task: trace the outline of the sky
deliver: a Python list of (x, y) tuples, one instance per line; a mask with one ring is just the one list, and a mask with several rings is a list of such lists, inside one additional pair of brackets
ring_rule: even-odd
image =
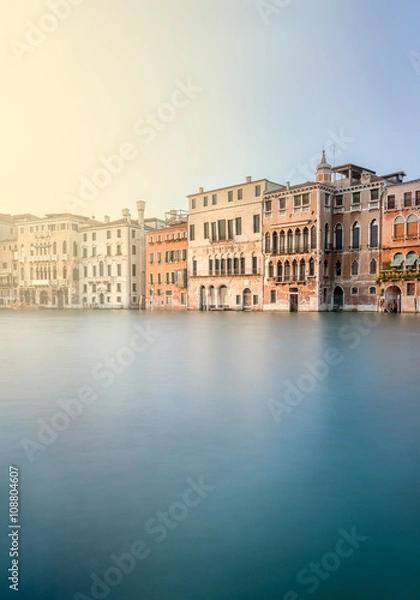
[(146, 201), (146, 216), (162, 217), (167, 210), (187, 208), (186, 196), (197, 191), (238, 184), (249, 175), (254, 179), (265, 178), (280, 183), (312, 180), (324, 146), (330, 162), (336, 165), (352, 162), (383, 174), (404, 169), (409, 179), (420, 178), (420, 35), (418, 30), (420, 4), (415, 0), (123, 0), (3, 0), (0, 5), (0, 71), (2, 78), (0, 101), (0, 214), (70, 212), (102, 219), (105, 214), (118, 219), (126, 206), (135, 214), (137, 199)]

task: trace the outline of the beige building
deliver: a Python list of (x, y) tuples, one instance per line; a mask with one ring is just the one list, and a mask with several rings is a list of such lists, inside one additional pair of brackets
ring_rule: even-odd
[(17, 254), (17, 233), (16, 226), (11, 216), (1, 214), (0, 217), (0, 308), (10, 307), (16, 301), (18, 285)]
[(209, 310), (222, 309), (243, 310), (261, 310), (263, 305), (263, 286), (264, 260), (262, 244), (262, 201), (264, 193), (283, 187), (264, 178), (253, 182), (250, 176), (244, 183), (222, 188), (206, 191), (200, 188), (198, 194), (189, 195), (188, 238), (188, 305), (190, 309)]

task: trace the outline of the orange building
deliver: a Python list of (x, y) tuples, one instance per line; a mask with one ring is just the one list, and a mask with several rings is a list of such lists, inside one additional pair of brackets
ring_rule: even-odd
[(379, 278), (382, 296), (381, 305), (386, 312), (420, 312), (420, 243), (419, 230), (420, 208), (420, 179), (412, 180), (404, 183), (400, 180), (404, 174), (399, 174), (396, 183), (387, 187), (382, 218), (382, 266)]
[(187, 212), (179, 210), (166, 213), (166, 226), (146, 234), (146, 308), (150, 310), (187, 310), (187, 249), (188, 245), (187, 234)]

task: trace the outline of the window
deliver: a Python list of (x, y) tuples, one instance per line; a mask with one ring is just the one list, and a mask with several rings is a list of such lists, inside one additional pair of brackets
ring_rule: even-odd
[(165, 304), (168, 305), (172, 305), (172, 292), (171, 290), (167, 290), (165, 293)]
[(117, 292), (121, 292), (122, 286), (121, 288), (121, 283), (117, 283)]
[(154, 263), (154, 253), (150, 253), (149, 256), (149, 263), (152, 264)]
[(359, 291), (358, 287), (352, 287), (351, 290), (351, 294), (354, 295), (358, 295)]
[(274, 276), (274, 266), (272, 261), (270, 261), (268, 267), (268, 276), (269, 278), (273, 278)]
[(394, 210), (396, 207), (396, 203), (395, 196), (393, 193), (392, 195), (388, 195), (387, 200), (387, 209), (390, 210)]
[[(187, 257), (187, 249), (182, 249), (182, 261), (186, 261)], [(160, 262), (159, 260), (158, 262)]]
[(111, 239), (111, 230), (107, 230), (106, 235), (107, 239)]
[(117, 244), (116, 250), (116, 254), (119, 255), (121, 255), (121, 245), (119, 244)]
[(181, 293), (181, 305), (186, 305), (186, 293)]
[(352, 227), (352, 239), (351, 248), (355, 250), (356, 249), (360, 249), (360, 226), (358, 222), (355, 222)]
[(395, 218), (394, 223), (394, 238), (399, 239), (405, 238), (404, 237), (404, 221), (403, 217), (399, 216)]
[(369, 272), (372, 276), (373, 275), (377, 273), (377, 261), (374, 259), (372, 259), (369, 264)]
[(335, 207), (338, 208), (342, 208), (343, 206), (343, 195), (340, 194), (335, 197)]
[(241, 188), (237, 190), (237, 200), (242, 200), (243, 196), (243, 189)]
[[(83, 258), (87, 258), (88, 254), (87, 253), (87, 249), (85, 246), (83, 249)], [(54, 253), (55, 255), (55, 252)]]
[(254, 274), (254, 275), (258, 273), (258, 259), (256, 256), (252, 256), (252, 274)]
[(359, 205), (361, 201), (361, 193), (359, 192), (354, 192), (352, 196), (352, 204), (355, 205)]
[(212, 205), (216, 205), (217, 203), (217, 194), (212, 194)]
[(311, 229), (311, 250), (315, 250), (317, 246), (316, 235), (316, 230), (315, 226), (312, 226)]
[(109, 244), (106, 249), (106, 253), (109, 257), (111, 254), (111, 247)]
[(209, 239), (209, 222), (205, 222), (204, 225), (204, 239)]
[(342, 250), (343, 248), (343, 230), (342, 226), (339, 222), (335, 227), (334, 234), (334, 246), (335, 250)]
[(270, 253), (271, 251), (271, 240), (270, 235), (271, 234), (267, 233), (265, 235), (265, 246), (264, 244), (265, 253)]
[(136, 292), (137, 290), (137, 285), (138, 284), (134, 283), (132, 285), (132, 292)]
[(149, 284), (152, 285), (154, 284), (154, 275), (155, 274), (151, 273), (149, 275)]
[(162, 252), (157, 252), (156, 256), (157, 260), (157, 264), (161, 264), (162, 262)]
[(92, 241), (95, 241), (96, 239), (96, 232), (93, 232), (92, 235)]
[(191, 202), (191, 208), (192, 210), (196, 208), (196, 199), (192, 199)]
[(404, 197), (403, 204), (404, 202), (404, 207), (411, 207), (412, 205), (412, 192), (410, 191), (404, 193)]
[(117, 276), (121, 276), (122, 271), (122, 267), (121, 264), (117, 264)]
[(418, 220), (416, 215), (412, 214), (408, 216), (407, 221), (407, 236), (410, 237), (417, 237), (418, 235)]
[(379, 188), (374, 188), (376, 189), (372, 189), (370, 193), (370, 200), (371, 202), (375, 202), (379, 200)]
[(302, 194), (302, 207), (309, 206), (309, 193), (304, 193), (306, 194)]
[(209, 274), (210, 276), (213, 275), (213, 259), (209, 258)]
[(253, 233), (259, 233), (260, 231), (260, 216), (258, 213), (257, 215), (253, 215)]
[(131, 233), (132, 233), (132, 236), (131, 236), (133, 240), (136, 236), (136, 231), (133, 229)]
[(301, 204), (301, 196), (299, 195), (295, 196), (294, 197), (294, 208), (300, 208)]
[(237, 235), (241, 235), (242, 233), (242, 224), (241, 217), (237, 217), (236, 219), (235, 217), (235, 234)]
[(328, 277), (329, 275), (329, 265), (327, 260), (324, 260), (324, 277)]
[(221, 240), (226, 240), (226, 221), (224, 220), (218, 220), (217, 224), (218, 226), (218, 239)]
[(329, 227), (328, 222), (326, 225), (325, 223), (324, 236), (324, 246), (325, 250), (328, 250), (329, 248)]
[(418, 206), (420, 205), (420, 190), (417, 190), (415, 193), (415, 205)]
[(369, 234), (370, 242), (370, 247), (373, 248), (377, 248), (379, 244), (379, 228), (378, 221), (375, 219), (371, 221), (370, 226)]
[(254, 306), (258, 306), (258, 295), (255, 295), (254, 293), (253, 298), (253, 304)]
[(136, 245), (133, 244), (132, 247), (132, 255), (136, 255), (136, 249), (137, 251)]
[(96, 248), (94, 245), (92, 248), (92, 257), (95, 257), (96, 255)]
[(408, 283), (407, 286), (407, 296), (411, 296), (415, 295), (415, 284), (413, 283)]
[(208, 196), (204, 196), (203, 199), (203, 206), (206, 207), (208, 206)]
[(326, 208), (330, 208), (330, 195), (329, 193), (325, 193), (324, 196), (324, 204)]
[(236, 305), (240, 305), (241, 303), (241, 295), (236, 295)]
[(107, 275), (110, 276), (112, 275), (112, 266), (113, 265), (109, 264), (107, 266)]
[(194, 259), (192, 261), (192, 272), (193, 276), (197, 276), (197, 261), (198, 260)]
[(241, 275), (245, 274), (245, 258), (246, 257), (242, 256), (240, 258), (240, 273)]
[(85, 234), (87, 233), (83, 234), (83, 241), (86, 242), (87, 240), (87, 234)]
[[(88, 267), (86, 266), (82, 269), (84, 269), (84, 277), (87, 278), (88, 276)], [(55, 276), (52, 277), (55, 279), (56, 279), (56, 273)]]
[(339, 261), (337, 261), (335, 265), (335, 272), (336, 276), (341, 276), (342, 274), (342, 263)]
[(284, 230), (281, 230), (279, 238), (279, 250), (280, 254), (284, 254), (285, 252), (285, 242), (286, 236)]
[(121, 297), (119, 296), (118, 295), (116, 301), (117, 299), (117, 303), (121, 303)]
[(122, 237), (121, 234), (121, 229), (117, 229), (117, 238), (121, 238)]
[(232, 202), (233, 200), (233, 190), (229, 190), (228, 193), (228, 202)]
[(256, 185), (255, 188), (255, 196), (258, 197), (261, 195), (261, 185)]
[(357, 260), (355, 260), (352, 262), (351, 269), (351, 273), (353, 276), (357, 276), (359, 273), (359, 264)]
[(277, 298), (276, 297), (276, 289), (271, 289), (270, 292), (270, 303), (276, 303)]
[(227, 238), (228, 240), (232, 240), (234, 236), (233, 235), (233, 220), (228, 220), (227, 223)]
[(217, 233), (216, 226), (216, 222), (212, 222), (211, 225), (211, 237), (212, 241), (216, 241), (217, 239)]
[(369, 287), (369, 294), (372, 295), (376, 295), (376, 287), (372, 286), (373, 287)]
[(195, 239), (195, 225), (193, 224), (192, 223), (189, 227), (189, 237), (190, 241), (194, 241)]
[(270, 200), (266, 200), (264, 204), (264, 208), (265, 212), (270, 213), (272, 209), (272, 201)]

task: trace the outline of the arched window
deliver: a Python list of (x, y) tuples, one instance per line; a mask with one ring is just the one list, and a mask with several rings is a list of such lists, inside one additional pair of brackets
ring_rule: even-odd
[(222, 257), (221, 260), (221, 265), (220, 263), (221, 269), (221, 275), (225, 275), (226, 273), (226, 261), (224, 257)]
[(395, 218), (394, 223), (394, 238), (395, 238), (399, 239), (404, 238), (404, 218), (401, 216), (399, 216)]
[(99, 276), (104, 276), (104, 264), (102, 260), (99, 264)]
[(379, 245), (379, 227), (377, 219), (373, 219), (370, 224), (369, 233), (369, 240), (370, 240), (369, 244), (371, 248), (377, 248)]
[(234, 274), (237, 275), (239, 274), (239, 260), (237, 256), (234, 256)]
[(313, 258), (310, 258), (309, 263), (309, 276), (314, 276), (315, 274), (315, 263)]
[(66, 279), (67, 277), (67, 269), (65, 265), (63, 268), (63, 279)]
[(301, 231), (298, 227), (295, 232), (295, 247), (294, 245), (295, 252), (301, 252)]
[(369, 264), (369, 273), (373, 275), (377, 273), (377, 263), (376, 259), (372, 259)]
[(407, 236), (410, 237), (417, 237), (418, 235), (418, 220), (416, 215), (412, 214), (408, 216), (407, 221)]
[(353, 276), (359, 274), (359, 264), (357, 260), (354, 260), (352, 263), (351, 269), (351, 273)]
[(233, 258), (229, 257), (227, 259), (227, 274), (230, 275), (232, 274), (232, 259)]
[(209, 258), (209, 276), (212, 276), (213, 274), (213, 260), (210, 256)]
[(299, 267), (299, 279), (300, 281), (304, 281), (306, 278), (306, 264), (304, 259), (301, 259)]
[(290, 264), (288, 260), (287, 259), (284, 265), (284, 280), (287, 281), (290, 279)]
[(317, 246), (316, 233), (316, 228), (317, 227), (313, 226), (311, 228), (311, 250), (315, 250)]
[(324, 260), (324, 277), (328, 277), (329, 273), (329, 265), (327, 260)]
[(270, 261), (268, 267), (268, 276), (269, 278), (273, 278), (274, 276), (274, 266), (272, 261)]
[(417, 261), (418, 257), (416, 252), (414, 251), (410, 251), (409, 253), (408, 251), (405, 261), (405, 266), (411, 270), (415, 268), (416, 266)]
[(285, 253), (285, 233), (283, 229), (280, 233), (280, 253), (283, 254)]
[(352, 249), (359, 249), (360, 247), (360, 226), (358, 222), (357, 221), (353, 224), (352, 229), (352, 237), (351, 235), (352, 240), (351, 245)]
[(335, 272), (336, 276), (341, 276), (342, 274), (342, 265), (341, 261), (337, 261), (335, 265)]
[(198, 271), (197, 268), (197, 261), (196, 257), (193, 257), (192, 260), (192, 274), (193, 276), (197, 276)]
[(32, 266), (30, 269), (30, 280), (34, 280), (33, 279), (34, 270)]
[(67, 254), (67, 243), (65, 239), (62, 243), (62, 252), (63, 254)]
[(376, 295), (376, 287), (372, 286), (373, 287), (369, 287), (369, 294), (372, 295)]
[(298, 264), (297, 260), (293, 260), (292, 266), (292, 270), (293, 280), (296, 281), (298, 280), (298, 274), (299, 276), (298, 268)]
[(271, 249), (270, 248), (270, 234), (268, 233), (266, 233), (265, 238), (265, 251), (266, 253), (270, 253)]
[(283, 275), (283, 266), (281, 261), (278, 261), (277, 264), (277, 277), (281, 282)]
[[(216, 255), (215, 260), (215, 275), (220, 275), (220, 261), (218, 257)], [(238, 269), (238, 273), (239, 275), (239, 271)]]
[(240, 274), (243, 275), (245, 274), (245, 257), (243, 253), (240, 256)]
[(330, 241), (329, 236), (329, 231), (330, 231), (328, 223), (326, 225), (325, 223), (324, 234), (324, 247), (326, 250), (329, 249), (329, 245)]
[(272, 252), (273, 254), (277, 254), (278, 252), (278, 233), (275, 231), (274, 230), (272, 237)]
[(293, 233), (291, 229), (289, 229), (287, 235), (287, 251), (289, 254), (293, 252)]
[(309, 250), (309, 232), (307, 227), (306, 226), (303, 230), (303, 252), (308, 252)]
[(341, 223), (339, 223), (335, 226), (334, 235), (334, 246), (335, 250), (342, 250), (343, 248), (343, 229)]

